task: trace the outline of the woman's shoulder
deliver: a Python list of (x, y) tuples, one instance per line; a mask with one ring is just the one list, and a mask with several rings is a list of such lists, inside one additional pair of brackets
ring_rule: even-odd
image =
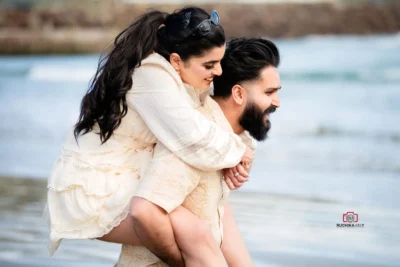
[(159, 54), (157, 53), (153, 53), (147, 57), (143, 60), (142, 61), (140, 66), (136, 69), (135, 69), (134, 73), (145, 73), (149, 72), (154, 75), (155, 73), (161, 75), (171, 76), (171, 77), (180, 79), (179, 75), (178, 74), (174, 69), (172, 65), (163, 57)]
[(162, 56), (159, 54), (155, 52), (152, 53), (144, 59), (142, 60), (141, 65), (142, 66), (153, 65), (157, 65), (166, 69), (166, 70), (173, 69), (172, 65)]
[(140, 66), (134, 70), (132, 77), (133, 87), (137, 86), (141, 87), (143, 86), (145, 87), (150, 86), (155, 83), (160, 83), (163, 85), (168, 85), (168, 84), (181, 86), (182, 82), (181, 78), (168, 61), (158, 53), (152, 53), (142, 61)]

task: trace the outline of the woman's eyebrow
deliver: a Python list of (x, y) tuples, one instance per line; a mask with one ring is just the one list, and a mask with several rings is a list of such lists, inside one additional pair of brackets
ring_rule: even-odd
[(203, 63), (204, 64), (214, 64), (219, 62), (219, 60), (212, 60), (208, 61)]

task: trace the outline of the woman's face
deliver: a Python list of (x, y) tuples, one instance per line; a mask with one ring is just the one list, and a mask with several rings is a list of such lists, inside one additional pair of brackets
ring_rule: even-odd
[(222, 69), (220, 63), (224, 55), (225, 51), (225, 45), (220, 47), (216, 47), (204, 52), (202, 56), (191, 56), (187, 61), (182, 61), (178, 55), (176, 54), (178, 58), (174, 59), (171, 55), (171, 63), (181, 76), (183, 82), (192, 86), (198, 89), (204, 90), (208, 89), (213, 80), (214, 76), (220, 76), (222, 73)]

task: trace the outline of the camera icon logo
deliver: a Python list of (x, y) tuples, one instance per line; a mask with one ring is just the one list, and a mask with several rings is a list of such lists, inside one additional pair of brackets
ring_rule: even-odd
[(355, 213), (351, 211), (349, 211), (344, 214), (343, 215), (343, 222), (351, 223), (356, 222), (358, 222), (358, 214)]

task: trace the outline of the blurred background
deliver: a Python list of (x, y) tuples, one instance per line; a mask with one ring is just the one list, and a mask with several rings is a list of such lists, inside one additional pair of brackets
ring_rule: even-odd
[[(270, 138), (259, 146), (250, 181), (241, 189), (232, 193), (231, 200), (241, 230), (257, 266), (400, 266), (400, 78), (400, 1), (334, 0), (319, 1), (239, 0), (213, 1), (145, 0), (52, 0), (22, 1), (0, 0), (0, 266), (112, 266), (117, 260), (120, 246), (96, 241), (65, 241), (51, 259), (47, 250), (47, 223), (42, 214), (45, 205), (47, 179), (68, 131), (77, 120), (80, 102), (96, 69), (99, 56), (112, 42), (114, 37), (136, 17), (150, 7), (170, 11), (191, 4), (218, 11), (228, 37), (252, 36), (270, 38), (276, 42), (282, 55), (280, 70), (283, 88), (280, 92), (281, 108), (273, 114)], [(360, 228), (338, 228), (343, 214), (350, 210), (358, 214)]]

